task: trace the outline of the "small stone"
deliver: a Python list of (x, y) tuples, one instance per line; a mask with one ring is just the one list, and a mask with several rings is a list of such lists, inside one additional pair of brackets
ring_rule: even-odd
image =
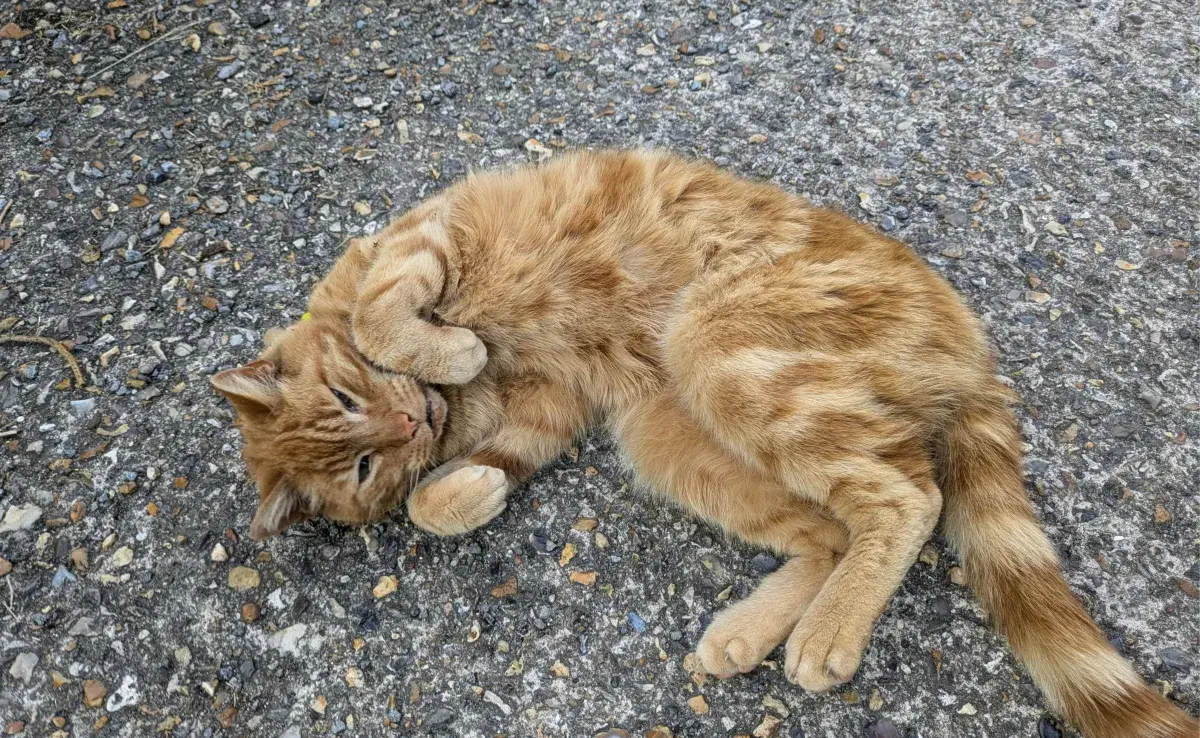
[(963, 569), (958, 566), (950, 567), (948, 574), (951, 582), (956, 585), (961, 586), (965, 586), (966, 582), (965, 573)]
[(223, 197), (213, 195), (205, 200), (205, 205), (208, 210), (215, 214), (223, 214), (229, 211), (229, 203)]
[(430, 727), (437, 727), (453, 721), (454, 715), (449, 709), (443, 708), (439, 708), (432, 713), (425, 721), (425, 726)]
[(362, 671), (356, 667), (349, 667), (345, 673), (345, 681), (349, 688), (362, 688), (364, 683)]
[(0, 556), (0, 577), (4, 576), (11, 572), (13, 567), (12, 563), (8, 560)]
[(17, 655), (10, 667), (9, 674), (14, 678), (26, 683), (33, 677), (33, 671), (40, 659), (36, 653), (28, 652), (24, 652)]
[(354, 203), (353, 207), (356, 213), (361, 216), (368, 216), (371, 214), (372, 210), (371, 206), (367, 202), (359, 201)]
[(136, 688), (137, 678), (133, 676), (125, 676), (122, 680), (120, 687), (112, 694), (108, 698), (105, 704), (105, 709), (110, 713), (117, 712), (129, 706), (136, 705), (140, 697), (140, 693)]
[(1158, 650), (1158, 655), (1164, 667), (1169, 670), (1174, 670), (1185, 671), (1190, 669), (1193, 663), (1192, 659), (1187, 652), (1177, 647), (1172, 646)]
[(301, 641), (307, 633), (308, 625), (303, 623), (298, 623), (274, 633), (270, 638), (268, 642), (271, 648), (278, 650), (282, 654), (290, 654), (296, 657), (300, 656), (299, 646)]
[(385, 575), (379, 579), (377, 584), (373, 587), (372, 592), (377, 599), (382, 599), (396, 592), (398, 588), (398, 578), (393, 575)]
[(85, 616), (80, 618), (69, 630), (69, 635), (74, 637), (83, 636), (93, 637), (98, 635), (102, 632), (95, 624), (94, 618)]
[(500, 599), (512, 596), (516, 594), (518, 590), (516, 577), (510, 577), (502, 584), (492, 589), (491, 592), (492, 597)]
[(565, 678), (570, 676), (570, 671), (568, 667), (557, 659), (551, 666), (549, 670), (552, 676), (559, 678)]
[(224, 562), (229, 559), (229, 555), (226, 549), (221, 543), (214, 544), (214, 546), (210, 554), (210, 559), (215, 562)]
[(564, 567), (573, 559), (577, 552), (577, 546), (573, 543), (567, 543), (564, 546), (560, 555), (559, 562), (560, 567)]
[(1147, 385), (1140, 384), (1138, 398), (1149, 406), (1151, 410), (1156, 410), (1163, 401), (1163, 396)]
[(774, 738), (778, 730), (781, 720), (773, 715), (768, 714), (764, 716), (761, 722), (754, 730), (752, 734), (755, 738)]
[(74, 400), (70, 402), (71, 413), (78, 418), (84, 418), (94, 410), (96, 403), (94, 397), (80, 400)]
[(932, 545), (928, 543), (924, 545), (919, 554), (919, 561), (932, 567), (936, 568), (939, 558), (939, 554), (936, 548)]
[(594, 586), (596, 579), (596, 574), (594, 571), (586, 572), (580, 572), (572, 572), (569, 577), (571, 582), (585, 586)]
[(243, 566), (239, 566), (233, 568), (229, 573), (227, 579), (227, 583), (230, 588), (240, 592), (259, 587), (261, 578), (258, 570)]
[(1043, 716), (1038, 723), (1038, 738), (1062, 738), (1062, 732), (1053, 719), (1047, 716)]
[(883, 170), (878, 170), (873, 175), (873, 180), (875, 184), (884, 187), (894, 187), (900, 183), (900, 179), (895, 173)]
[(1060, 237), (1065, 237), (1069, 235), (1069, 233), (1065, 226), (1055, 221), (1049, 221), (1044, 226), (1045, 231), (1053, 235)]
[(1027, 15), (1020, 19), (1019, 24), (1024, 28), (1029, 28), (1035, 25), (1037, 21), (1034, 17)]
[(977, 714), (977, 709), (970, 703), (966, 703), (958, 710), (958, 714), (972, 716)]
[(15, 720), (6, 724), (5, 731), (6, 735), (18, 735), (23, 732), (26, 724), (23, 721)]
[(760, 574), (768, 574), (778, 569), (780, 562), (773, 556), (766, 553), (758, 553), (750, 562), (752, 570)]
[(94, 708), (100, 707), (107, 695), (107, 690), (104, 684), (96, 680), (85, 680), (82, 685), (84, 702), (86, 706)]
[(242, 605), (240, 613), (242, 621), (246, 623), (252, 623), (258, 620), (260, 613), (260, 606), (253, 602), (247, 602)]
[(355, 106), (361, 109), (370, 108), (374, 103), (373, 99), (369, 96), (355, 96), (352, 101)]
[(270, 16), (258, 8), (252, 8), (242, 16), (252, 28), (259, 28), (270, 22)]
[(649, 729), (646, 734), (645, 738), (674, 738), (674, 733), (668, 726), (662, 725), (658, 725)]
[(0, 534), (30, 529), (40, 519), (43, 510), (35, 504), (29, 503), (21, 505), (10, 505), (0, 523)]
[(884, 718), (871, 723), (867, 728), (865, 734), (867, 738), (903, 738), (903, 734), (891, 720)]
[(1171, 521), (1172, 517), (1169, 511), (1161, 504), (1155, 504), (1154, 519), (1157, 524), (1164, 524)]
[(702, 695), (696, 695), (688, 700), (687, 703), (694, 713), (701, 715), (709, 713), (709, 706), (704, 696)]
[(111, 566), (115, 568), (121, 568), (127, 566), (132, 563), (134, 556), (133, 550), (128, 546), (122, 546), (114, 552), (110, 560)]
[(876, 711), (882, 709), (884, 705), (884, 701), (878, 689), (874, 689), (871, 694), (868, 703), (869, 710)]
[(319, 695), (310, 700), (310, 709), (314, 712), (320, 715), (324, 715), (327, 707), (327, 698), (323, 695)]
[(581, 532), (590, 532), (596, 529), (599, 521), (595, 518), (581, 517), (572, 526), (573, 530)]
[(767, 695), (762, 698), (761, 705), (777, 713), (782, 718), (786, 718), (790, 716), (790, 711), (783, 702), (773, 696)]

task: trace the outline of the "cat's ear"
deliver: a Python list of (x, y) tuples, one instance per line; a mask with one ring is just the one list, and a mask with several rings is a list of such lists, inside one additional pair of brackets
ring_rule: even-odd
[(285, 479), (281, 479), (260, 503), (253, 519), (250, 532), (252, 540), (261, 541), (279, 534), (291, 525), (310, 519), (314, 514), (309, 498), (297, 490)]
[(214, 389), (229, 400), (244, 419), (251, 420), (263, 419), (273, 413), (279, 406), (282, 400), (278, 374), (275, 364), (268, 360), (258, 360), (244, 366), (220, 372), (211, 377), (210, 382)]

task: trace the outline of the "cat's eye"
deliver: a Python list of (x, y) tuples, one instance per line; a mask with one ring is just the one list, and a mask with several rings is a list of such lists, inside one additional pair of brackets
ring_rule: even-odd
[(371, 469), (370, 455), (365, 455), (360, 458), (358, 465), (358, 481), (360, 485), (369, 477)]
[(359, 413), (359, 409), (356, 403), (348, 396), (344, 393), (336, 389), (332, 389), (330, 390), (348, 412)]

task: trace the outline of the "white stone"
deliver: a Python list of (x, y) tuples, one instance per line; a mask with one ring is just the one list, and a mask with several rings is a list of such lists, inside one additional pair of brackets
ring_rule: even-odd
[(40, 518), (42, 514), (42, 508), (30, 503), (23, 505), (10, 505), (3, 519), (0, 523), (0, 533), (7, 533), (31, 528)]

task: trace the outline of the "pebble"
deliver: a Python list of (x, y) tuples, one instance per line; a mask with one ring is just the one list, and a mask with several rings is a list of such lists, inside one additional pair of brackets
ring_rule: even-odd
[(709, 713), (709, 706), (704, 696), (702, 695), (696, 695), (688, 700), (687, 703), (694, 713), (701, 715)]
[(454, 715), (449, 709), (443, 708), (439, 708), (432, 713), (425, 721), (425, 726), (430, 727), (437, 727), (453, 721)]
[(1052, 718), (1043, 715), (1038, 724), (1038, 738), (1062, 738), (1062, 732)]
[(74, 400), (70, 402), (71, 412), (78, 418), (86, 418), (94, 409), (97, 401), (93, 398), (86, 398), (88, 399)]
[(308, 626), (302, 623), (298, 623), (283, 629), (273, 634), (269, 640), (270, 647), (276, 649), (282, 654), (290, 654), (294, 656), (300, 656), (299, 649), (300, 640), (307, 634)]
[(40, 660), (37, 654), (30, 652), (24, 652), (17, 655), (10, 667), (9, 674), (14, 678), (27, 683), (32, 678), (34, 669)]
[(205, 205), (208, 210), (215, 214), (223, 214), (229, 211), (229, 202), (220, 196), (211, 196), (205, 200)]
[(133, 561), (134, 553), (132, 549), (128, 546), (123, 546), (114, 552), (110, 560), (111, 566), (115, 568), (121, 568), (129, 565)]
[(140, 698), (140, 692), (136, 689), (137, 681), (137, 677), (130, 675), (123, 677), (120, 687), (114, 693), (109, 696), (105, 705), (105, 709), (110, 713), (117, 712), (125, 708), (136, 704)]
[(117, 229), (111, 232), (101, 243), (100, 248), (102, 253), (106, 253), (120, 247), (128, 242), (129, 236), (125, 231)]
[(768, 574), (779, 568), (780, 562), (772, 555), (765, 553), (759, 553), (753, 557), (750, 563), (753, 570), (760, 574)]
[(30, 502), (22, 505), (10, 505), (0, 523), (0, 534), (30, 529), (41, 517), (43, 510)]
[(883, 718), (872, 723), (867, 727), (865, 734), (867, 738), (903, 738), (903, 734), (895, 724), (887, 718)]
[(1164, 667), (1170, 670), (1176, 670), (1183, 671), (1190, 670), (1193, 664), (1191, 656), (1185, 651), (1177, 647), (1172, 646), (1158, 650), (1158, 655)]
[(393, 575), (386, 575), (381, 577), (373, 588), (372, 593), (376, 599), (382, 599), (396, 592), (398, 588), (398, 578)]
[(636, 611), (630, 611), (628, 614), (628, 619), (632, 628), (639, 634), (645, 633), (647, 627), (643, 618)]
[(93, 618), (85, 616), (80, 618), (69, 630), (69, 635), (74, 637), (83, 636), (93, 637), (100, 634), (100, 629), (96, 626)]
[(77, 582), (77, 578), (63, 567), (59, 566), (51, 580), (51, 587), (54, 589), (60, 589), (67, 584), (73, 583)]
[(13, 568), (12, 563), (7, 559), (0, 557), (0, 577), (4, 576), (11, 572)]
[(210, 559), (215, 562), (224, 562), (228, 560), (229, 556), (227, 551), (221, 543), (216, 543), (210, 553)]
[(97, 680), (85, 680), (82, 685), (84, 704), (89, 707), (99, 707), (103, 702), (107, 694), (107, 689), (103, 683)]
[(260, 615), (260, 608), (258, 604), (251, 602), (247, 602), (242, 605), (241, 610), (241, 618), (243, 622), (250, 623), (257, 621)]
[(260, 585), (261, 578), (259, 572), (253, 568), (242, 566), (238, 566), (231, 569), (227, 577), (227, 583), (228, 587), (237, 591), (244, 591), (256, 588)]

